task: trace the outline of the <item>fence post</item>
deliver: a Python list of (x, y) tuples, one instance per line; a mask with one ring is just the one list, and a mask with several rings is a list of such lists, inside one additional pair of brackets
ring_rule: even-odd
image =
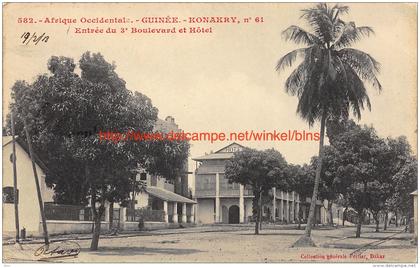
[(120, 207), (120, 220), (119, 218), (120, 228), (122, 230), (124, 230), (125, 226), (126, 216), (126, 209), (128, 208), (124, 207)]
[(105, 218), (105, 222), (107, 225), (106, 224), (106, 229), (110, 230), (110, 203), (107, 201), (105, 201), (105, 212), (104, 210)]

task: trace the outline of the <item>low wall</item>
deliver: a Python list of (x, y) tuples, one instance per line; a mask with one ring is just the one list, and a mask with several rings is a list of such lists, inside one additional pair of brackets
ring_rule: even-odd
[[(92, 231), (92, 227), (93, 223), (90, 221), (74, 221), (54, 220), (47, 220), (47, 226), (49, 235), (50, 234), (58, 234), (81, 233), (91, 233)], [(109, 229), (109, 222), (103, 222), (105, 221), (101, 222), (101, 231), (105, 231)], [(42, 235), (42, 223), (40, 223), (40, 230), (39, 234)]]
[[(76, 221), (54, 220), (47, 220), (48, 235), (69, 234), (75, 234), (92, 233), (92, 227), (93, 223), (90, 221)], [(196, 225), (193, 223), (175, 223), (153, 222), (144, 222), (144, 227), (142, 230), (174, 229), (180, 227), (181, 224), (184, 227), (190, 227)], [(125, 222), (120, 224), (121, 230), (126, 231), (139, 231), (139, 222)], [(42, 222), (39, 222), (39, 230), (36, 232), (28, 232), (27, 230), (26, 237), (42, 237), (43, 233)], [(101, 232), (109, 231), (109, 222), (101, 221)], [(3, 237), (9, 238), (13, 238), (15, 234), (14, 232), (3, 232)]]
[[(148, 230), (169, 229), (174, 229), (178, 228), (182, 225), (184, 227), (191, 227), (197, 225), (194, 223), (174, 223), (154, 222), (144, 222), (144, 227), (142, 230)], [(123, 230), (128, 231), (138, 231), (139, 229), (139, 223), (137, 222), (126, 222), (125, 221)]]
[[(162, 222), (144, 222), (144, 228), (141, 230), (153, 230), (170, 228), (174, 224)], [(122, 230), (129, 231), (139, 230), (139, 222), (125, 222)], [(176, 226), (179, 226), (177, 223)]]

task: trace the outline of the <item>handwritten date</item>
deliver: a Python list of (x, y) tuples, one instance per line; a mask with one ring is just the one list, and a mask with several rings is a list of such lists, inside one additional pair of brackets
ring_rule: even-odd
[(35, 32), (33, 33), (28, 32), (24, 32), (21, 36), (22, 44), (26, 45), (31, 44), (39, 45), (37, 44), (41, 42), (43, 43), (47, 43), (50, 37), (44, 33), (43, 33), (40, 35)]

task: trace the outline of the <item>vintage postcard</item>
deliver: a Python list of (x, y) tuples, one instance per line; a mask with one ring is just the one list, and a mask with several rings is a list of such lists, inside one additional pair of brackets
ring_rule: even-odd
[(418, 154), (417, 149), (417, 3), (250, 3), (3, 3), (2, 236), (2, 263), (41, 262), (104, 263), (246, 262), (263, 263), (417, 263), (418, 220), (417, 193)]

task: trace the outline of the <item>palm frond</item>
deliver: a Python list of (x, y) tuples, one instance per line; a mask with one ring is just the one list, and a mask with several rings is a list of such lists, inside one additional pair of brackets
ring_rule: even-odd
[(380, 63), (378, 62), (372, 57), (369, 54), (359, 50), (350, 48), (346, 48), (338, 51), (337, 54), (341, 61), (346, 63), (359, 75), (361, 79), (371, 82), (373, 87), (380, 91), (383, 88), (376, 76), (380, 71)]
[(339, 57), (335, 57), (334, 63), (338, 68), (337, 79), (328, 85), (323, 97), (328, 99), (329, 114), (337, 118), (348, 118), (350, 108), (357, 119), (361, 119), (361, 111), (364, 110), (365, 106), (370, 110), (371, 106), (367, 91), (361, 79), (356, 72), (352, 69), (350, 65), (345, 62), (342, 62)]
[(324, 3), (322, 3), (313, 8), (301, 10), (303, 11), (301, 18), (304, 18), (311, 26), (316, 36), (325, 44), (329, 44), (333, 39), (333, 35), (332, 35), (334, 27), (334, 17), (332, 13), (330, 8)]
[(333, 6), (322, 3), (312, 8), (304, 9), (301, 18), (303, 18), (310, 24), (312, 29), (310, 33), (296, 26), (291, 26), (282, 33), (285, 38), (299, 44), (311, 45), (304, 49), (297, 49), (287, 54), (278, 61), (276, 69), (281, 70), (292, 65), (296, 60), (298, 56), (304, 56), (303, 60), (286, 80), (285, 87), (286, 92), (298, 97), (297, 113), (311, 125), (320, 119), (324, 111), (328, 116), (338, 116), (337, 118), (347, 118), (350, 112), (360, 119), (362, 110), (371, 106), (365, 85), (365, 81), (371, 83), (375, 89), (381, 90), (382, 86), (377, 78), (380, 70), (380, 64), (368, 54), (357, 49), (345, 48), (364, 37), (374, 33), (370, 27), (356, 27), (355, 22), (345, 23), (339, 16), (348, 12), (349, 8), (338, 4)]
[(371, 107), (370, 100), (368, 96), (367, 91), (363, 83), (353, 68), (348, 64), (344, 62), (344, 71), (347, 77), (349, 78), (346, 89), (346, 94), (348, 98), (349, 103), (353, 111), (353, 114), (360, 120), (361, 116), (361, 112), (364, 108), (365, 102), (367, 107), (370, 111)]
[(302, 48), (291, 51), (284, 56), (279, 59), (275, 68), (277, 72), (278, 71), (285, 69), (284, 68), (292, 66), (292, 65), (295, 61), (297, 57), (302, 56), (304, 56), (306, 51), (309, 49), (307, 48)]
[(314, 122), (318, 120), (321, 116), (322, 111), (324, 106), (324, 101), (322, 96), (323, 86), (325, 79), (324, 75), (320, 68), (314, 64), (312, 64), (306, 67), (306, 74), (304, 84), (299, 91), (299, 99), (297, 109), (297, 113), (312, 126)]
[(368, 37), (372, 34), (374, 34), (373, 28), (365, 26), (357, 27), (356, 26), (354, 22), (348, 22), (344, 27), (341, 34), (336, 40), (333, 46), (337, 49), (350, 46), (351, 45), (360, 40), (364, 37)]
[(282, 34), (283, 38), (287, 41), (293, 41), (297, 44), (302, 44), (309, 45), (320, 44), (321, 42), (315, 35), (306, 31), (300, 27), (298, 26), (292, 25), (282, 32)]
[(333, 6), (332, 10), (336, 11), (338, 13), (336, 13), (337, 15), (344, 14), (348, 14), (349, 8), (348, 6), (344, 6), (339, 4), (337, 4)]
[(306, 76), (307, 70), (306, 71), (307, 66), (305, 61), (304, 61), (293, 71), (287, 79), (285, 83), (285, 91), (292, 96), (297, 95), (299, 98), (306, 80)]

